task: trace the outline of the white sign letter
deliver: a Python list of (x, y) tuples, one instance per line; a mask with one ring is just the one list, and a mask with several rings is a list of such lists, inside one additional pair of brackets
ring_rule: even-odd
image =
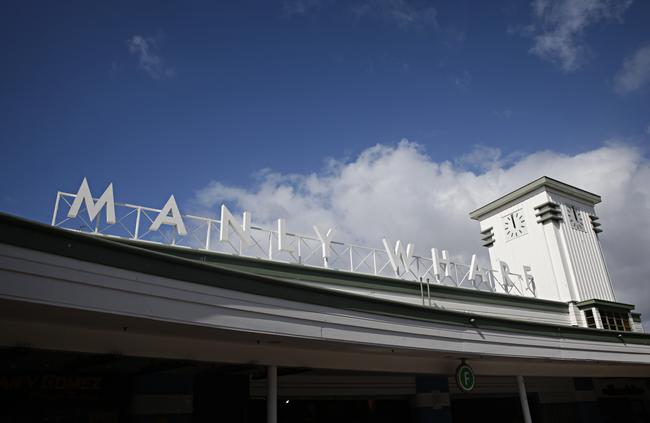
[(499, 264), (502, 281), (505, 290), (507, 294), (510, 290), (511, 286), (514, 286), (514, 284), (511, 280), (509, 274), (510, 276), (510, 270), (508, 265), (506, 262), (500, 261)]
[(88, 183), (85, 177), (71, 206), (67, 216), (70, 218), (76, 218), (82, 205), (85, 202), (88, 215), (91, 221), (94, 220), (104, 206), (106, 206), (106, 219), (108, 224), (116, 224), (113, 190), (112, 183), (108, 186), (96, 203), (94, 201), (90, 191)]
[(536, 287), (535, 283), (534, 278), (530, 273), (531, 269), (531, 267), (527, 265), (523, 265), (523, 273), (527, 288), (535, 295), (536, 291)]
[(390, 263), (397, 277), (400, 275), (400, 264), (403, 266), (404, 272), (411, 270), (410, 266), (414, 250), (414, 245), (408, 242), (406, 251), (404, 251), (403, 245), (399, 239), (396, 243), (393, 250), (390, 246), (389, 241), (383, 237), (382, 241), (389, 258)]
[(334, 228), (330, 228), (325, 234), (315, 224), (313, 227), (315, 231), (317, 236), (322, 244), (322, 256), (325, 260), (325, 263), (327, 263), (327, 260), (330, 256), (330, 245), (332, 240)]
[(182, 236), (187, 235), (187, 232), (174, 197), (172, 194), (167, 202), (150, 227), (149, 230), (154, 231), (158, 230), (162, 224), (175, 226), (178, 234)]
[(474, 282), (476, 278), (477, 275), (483, 279), (483, 276), (478, 266), (477, 259), (477, 257), (474, 253), (471, 258), (471, 262), (469, 272), (468, 280)]
[(235, 231), (241, 240), (246, 246), (250, 246), (252, 244), (252, 240), (250, 236), (251, 218), (250, 212), (244, 211), (242, 225), (237, 224), (233, 216), (226, 206), (222, 204), (221, 209), (221, 224), (219, 241), (225, 242), (229, 240), (229, 227)]
[(277, 222), (278, 244), (278, 250), (285, 252), (292, 252), (293, 248), (289, 244), (286, 234), (286, 225), (284, 219), (278, 219)]
[[(432, 253), (433, 269), (434, 276), (440, 280), (443, 277), (448, 277), (450, 274), (450, 266), (451, 262), (449, 258), (447, 250), (442, 250), (442, 255), (440, 256), (436, 248), (432, 248), (431, 253)], [(442, 267), (444, 264), (444, 269)]]

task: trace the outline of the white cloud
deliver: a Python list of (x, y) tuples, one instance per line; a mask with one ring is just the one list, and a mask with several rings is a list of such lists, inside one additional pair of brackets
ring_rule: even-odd
[(503, 156), (501, 150), (497, 148), (481, 145), (476, 145), (471, 151), (462, 155), (455, 160), (454, 163), (456, 167), (467, 170), (476, 170), (479, 172), (484, 172), (493, 169), (508, 167), (517, 161), (521, 156), (521, 154), (513, 153)]
[(507, 108), (505, 109), (493, 109), (492, 114), (498, 118), (504, 120), (508, 120), (512, 118), (513, 112), (511, 109)]
[(602, 21), (620, 21), (623, 15), (632, 3), (632, 0), (533, 0), (532, 5), (534, 23), (524, 28), (523, 32), (533, 37), (534, 44), (530, 51), (541, 58), (556, 64), (564, 71), (571, 72), (580, 68), (588, 58), (589, 48), (584, 39), (584, 33), (588, 27)]
[[(650, 247), (650, 162), (640, 151), (626, 144), (610, 142), (599, 148), (574, 155), (566, 155), (551, 151), (541, 151), (526, 155), (509, 156), (505, 161), (497, 149), (481, 147), (452, 162), (432, 158), (417, 144), (404, 140), (395, 146), (378, 145), (367, 149), (352, 161), (330, 161), (324, 170), (310, 174), (283, 175), (266, 170), (260, 173), (258, 183), (250, 190), (213, 181), (195, 194), (194, 205), (198, 212), (215, 214), (221, 201), (236, 209), (251, 210), (254, 223), (272, 228), (274, 220), (279, 217), (286, 218), (289, 230), (309, 234), (313, 224), (337, 225), (335, 238), (380, 248), (381, 236), (415, 242), (417, 254), (426, 255), (430, 247), (444, 248), (464, 259), (476, 251), (487, 258), (487, 252), (480, 245), (478, 224), (467, 217), (469, 212), (543, 175), (547, 175), (601, 195), (604, 202), (596, 207), (604, 229), (601, 238), (619, 301), (636, 304), (638, 310), (650, 317), (650, 292), (645, 285), (650, 271), (650, 261), (647, 257)], [(488, 165), (476, 166), (483, 156)]]
[(138, 68), (150, 75), (154, 79), (160, 80), (170, 78), (174, 75), (174, 69), (165, 65), (164, 61), (158, 53), (158, 49), (159, 39), (151, 37), (146, 38), (139, 35), (134, 35), (127, 43), (130, 53), (138, 56)]
[(433, 7), (426, 5), (415, 5), (405, 0), (368, 0), (360, 4), (358, 4), (352, 9), (357, 17), (371, 17), (383, 20), (394, 24), (403, 29), (411, 29), (422, 30), (428, 27), (438, 29), (437, 14), (437, 10)]
[(468, 71), (464, 71), (462, 74), (454, 76), (453, 79), (454, 84), (460, 89), (464, 91), (468, 90), (471, 84), (472, 79), (471, 75)]
[(307, 14), (312, 11), (321, 7), (321, 0), (285, 0), (283, 3), (283, 12), (285, 16), (291, 16), (295, 15), (302, 16)]
[(650, 43), (640, 48), (633, 54), (624, 59), (622, 67), (616, 75), (614, 80), (615, 84), (615, 90), (620, 94), (625, 94), (640, 89), (650, 82)]

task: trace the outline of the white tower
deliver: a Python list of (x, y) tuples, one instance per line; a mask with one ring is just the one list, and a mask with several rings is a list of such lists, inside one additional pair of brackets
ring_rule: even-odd
[[(479, 221), (484, 246), (488, 247), (492, 268), (499, 269), (501, 261), (509, 264), (511, 273), (523, 273), (524, 266), (528, 266), (535, 282), (537, 298), (570, 302), (574, 323), (587, 325), (591, 313), (595, 315), (594, 327), (602, 327), (599, 312), (605, 309), (620, 312), (629, 319), (629, 312), (634, 306), (616, 303), (614, 293), (598, 236), (601, 231), (594, 207), (601, 200), (600, 196), (547, 177), (542, 177), (470, 213), (471, 218)], [(584, 312), (580, 315), (576, 307)]]

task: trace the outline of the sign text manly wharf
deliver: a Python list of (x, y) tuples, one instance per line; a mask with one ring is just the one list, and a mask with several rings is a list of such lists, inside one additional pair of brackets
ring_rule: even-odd
[[(335, 228), (323, 228), (314, 224), (314, 236), (301, 235), (288, 232), (286, 222), (282, 219), (277, 219), (276, 231), (252, 225), (251, 212), (244, 211), (240, 223), (225, 205), (221, 205), (220, 220), (181, 213), (172, 194), (161, 209), (157, 209), (124, 203), (115, 202), (112, 183), (108, 186), (99, 198), (93, 196), (85, 177), (76, 194), (58, 192), (52, 219), (53, 226), (107, 236), (114, 236), (146, 242), (152, 242), (270, 260), (401, 279), (405, 280), (470, 288), (516, 295), (535, 296), (534, 284), (529, 267), (524, 267), (522, 274), (512, 273), (506, 263), (501, 263), (499, 270), (486, 269), (479, 266), (476, 255), (472, 255), (470, 265), (455, 262), (445, 250), (431, 249), (431, 257), (421, 257), (414, 254), (414, 244), (397, 241), (393, 244), (383, 237), (383, 250), (334, 241)], [(101, 222), (101, 210), (105, 210), (105, 222)]]

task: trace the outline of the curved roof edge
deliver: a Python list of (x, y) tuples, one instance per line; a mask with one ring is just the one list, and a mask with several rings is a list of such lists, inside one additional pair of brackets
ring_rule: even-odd
[(618, 332), (517, 320), (449, 310), (439, 309), (369, 297), (301, 284), (294, 281), (235, 270), (113, 241), (107, 238), (66, 230), (0, 213), (0, 243), (36, 250), (52, 254), (148, 274), (253, 294), (371, 314), (460, 326), (534, 335), (546, 337), (597, 341), (602, 342), (650, 345), (650, 334), (626, 332), (620, 336)]

